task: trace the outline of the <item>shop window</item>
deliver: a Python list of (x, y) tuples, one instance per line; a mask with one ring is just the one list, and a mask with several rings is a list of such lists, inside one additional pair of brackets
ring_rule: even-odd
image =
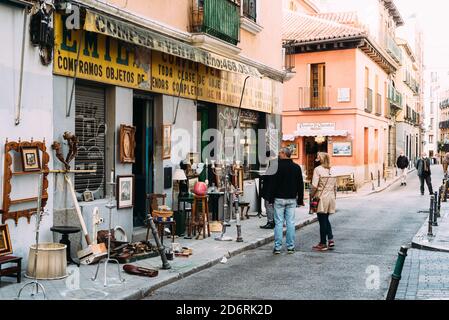
[(257, 170), (259, 165), (258, 160), (257, 150), (258, 144), (258, 134), (257, 134), (259, 126), (259, 114), (256, 112), (248, 110), (242, 110), (241, 114), (240, 123), (241, 134), (240, 139), (241, 161), (243, 162), (244, 172), (244, 179), (246, 180), (251, 179), (251, 170)]
[(105, 197), (105, 134), (106, 130), (105, 115), (105, 92), (104, 88), (92, 86), (76, 85), (75, 96), (75, 133), (79, 141), (79, 146), (78, 153), (75, 159), (75, 168), (81, 170), (96, 170), (96, 173), (81, 173), (75, 174), (75, 190), (80, 194), (88, 190), (94, 192), (94, 199), (100, 199)]

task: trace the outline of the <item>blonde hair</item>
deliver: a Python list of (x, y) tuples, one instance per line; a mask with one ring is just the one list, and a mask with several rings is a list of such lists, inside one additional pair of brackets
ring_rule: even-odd
[(326, 169), (331, 169), (330, 161), (330, 157), (328, 153), (323, 152), (319, 152), (318, 155), (318, 157), (322, 166)]

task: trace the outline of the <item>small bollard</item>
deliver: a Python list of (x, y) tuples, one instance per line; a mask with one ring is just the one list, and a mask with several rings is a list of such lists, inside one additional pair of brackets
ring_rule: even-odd
[(433, 211), (433, 221), (432, 226), (438, 226), (437, 217), (438, 219), (437, 204), (437, 194), (435, 191), (434, 198), (433, 206), (434, 204)]
[(380, 183), (381, 179), (380, 176), (380, 172), (378, 169), (378, 186), (380, 189)]
[(438, 195), (437, 208), (437, 217), (440, 218), (441, 218), (441, 213), (440, 215), (441, 209), (441, 205), (442, 191), (442, 187), (440, 187)]
[(429, 212), (428, 227), (428, 236), (433, 236), (433, 231), (432, 227), (433, 223), (433, 205), (434, 197), (433, 195), (431, 196)]
[(406, 256), (407, 256), (408, 247), (402, 245), (398, 253), (398, 256), (395, 267), (392, 277), (386, 300), (395, 300), (396, 295), (400, 280)]
[(371, 176), (372, 188), (373, 192), (375, 190), (374, 177), (372, 172), (370, 174)]

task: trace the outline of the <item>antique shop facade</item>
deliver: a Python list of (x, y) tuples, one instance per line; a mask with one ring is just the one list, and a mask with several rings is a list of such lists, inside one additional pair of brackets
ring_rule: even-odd
[[(222, 132), (233, 127), (240, 118), (237, 128), (248, 129), (248, 134), (240, 138), (242, 163), (255, 155), (259, 143), (266, 143), (268, 148), (276, 150), (280, 123), (282, 82), (262, 76), (255, 67), (211, 52), (193, 47), (145, 28), (119, 20), (112, 16), (87, 9), (84, 26), (79, 29), (67, 29), (64, 18), (60, 14), (55, 15), (55, 42), (53, 67), (54, 75), (54, 140), (60, 141), (64, 131), (72, 131), (77, 135), (80, 144), (79, 153), (72, 166), (78, 170), (96, 170), (96, 173), (79, 173), (72, 175), (88, 231), (92, 230), (92, 211), (97, 206), (106, 223), (98, 228), (108, 226), (106, 206), (110, 192), (110, 177), (134, 176), (133, 205), (114, 209), (112, 226), (123, 226), (129, 240), (142, 232), (146, 216), (145, 195), (149, 193), (167, 193), (167, 205), (176, 208), (176, 195), (171, 193), (176, 182), (171, 180), (171, 175), (184, 159), (190, 156), (204, 163), (201, 153), (211, 139), (200, 139), (208, 128), (214, 128)], [(77, 224), (77, 220), (63, 180), (58, 178), (55, 182), (54, 218), (55, 224)], [(258, 165), (257, 159), (254, 167), (247, 164), (245, 172), (245, 199), (252, 204), (252, 210), (256, 210), (256, 191), (253, 176), (249, 171)], [(126, 126), (135, 131), (135, 148), (124, 150), (120, 126)], [(258, 138), (257, 129), (270, 129), (271, 138)], [(207, 160), (219, 159), (224, 157), (219, 150)], [(84, 201), (86, 191), (93, 195), (94, 201)], [(62, 164), (55, 158), (52, 165), (58, 169)], [(244, 87), (242, 107), (238, 118), (240, 101)]]

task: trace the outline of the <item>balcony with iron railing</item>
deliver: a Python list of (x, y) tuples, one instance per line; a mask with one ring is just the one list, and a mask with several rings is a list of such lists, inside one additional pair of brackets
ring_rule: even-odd
[(391, 107), (392, 106), (393, 106), (398, 109), (402, 109), (403, 105), (403, 100), (402, 95), (394, 86), (390, 84), (388, 88), (388, 99)]
[(420, 87), (418, 81), (414, 78), (410, 72), (406, 70), (404, 76), (404, 83), (413, 91), (415, 95), (419, 94), (420, 91)]
[(440, 102), (440, 109), (444, 109), (449, 108), (449, 99), (446, 99)]
[(439, 123), (439, 128), (442, 129), (449, 129), (449, 120), (445, 120), (447, 121), (443, 121)]
[(386, 49), (387, 51), (390, 55), (397, 63), (402, 64), (402, 61), (403, 57), (401, 48), (397, 45), (394, 39), (394, 38), (387, 34), (385, 37), (386, 43)]
[(205, 33), (235, 45), (239, 42), (240, 22), (240, 0), (192, 0), (191, 21), (191, 32), (196, 33)]
[(365, 88), (365, 96), (364, 107), (366, 112), (371, 113), (372, 113), (373, 109), (373, 90), (369, 88)]
[(256, 22), (257, 15), (256, 8), (256, 0), (243, 0), (243, 16), (255, 22)]
[(330, 93), (330, 87), (298, 87), (298, 102), (300, 111), (325, 111), (331, 109), (329, 101)]

